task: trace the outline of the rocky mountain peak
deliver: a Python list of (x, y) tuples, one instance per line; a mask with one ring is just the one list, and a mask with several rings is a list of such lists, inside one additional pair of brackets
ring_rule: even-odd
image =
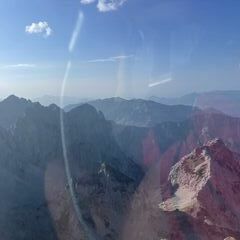
[(4, 128), (8, 129), (15, 125), (18, 119), (24, 115), (26, 111), (26, 109), (30, 107), (33, 103), (29, 100), (23, 99), (25, 98), (20, 98), (14, 95), (10, 95), (9, 97), (0, 102), (0, 110), (1, 114), (0, 119), (0, 126)]
[(30, 100), (27, 100), (23, 98), (18, 97), (14, 95), (9, 95), (8, 97), (4, 99), (1, 103), (8, 104), (20, 104), (20, 103), (22, 104), (30, 102)]
[(166, 187), (163, 196), (164, 201), (159, 204), (160, 209), (167, 212), (179, 211), (188, 215), (201, 223), (203, 227), (209, 227), (218, 232), (224, 231), (230, 234), (233, 232), (238, 236), (240, 227), (240, 212), (238, 204), (240, 201), (240, 155), (233, 152), (225, 146), (224, 142), (220, 139), (214, 139), (205, 144), (204, 146), (197, 148), (192, 152), (184, 157), (176, 164), (172, 167)]
[(20, 98), (14, 95), (10, 95), (5, 99), (4, 98), (3, 102), (12, 102), (20, 100)]

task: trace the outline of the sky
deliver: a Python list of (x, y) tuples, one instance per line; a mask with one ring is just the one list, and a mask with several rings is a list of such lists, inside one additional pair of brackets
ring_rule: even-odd
[(0, 98), (13, 94), (24, 97), (32, 98), (44, 95), (61, 95), (82, 98), (99, 98), (117, 96), (132, 98), (153, 96), (164, 97), (172, 97), (194, 92), (217, 90), (240, 90), (240, 2), (233, 0), (180, 0), (33, 0), (0, 0)]

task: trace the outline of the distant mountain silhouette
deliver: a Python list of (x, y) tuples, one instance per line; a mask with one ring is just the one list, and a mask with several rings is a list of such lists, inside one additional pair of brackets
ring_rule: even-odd
[(52, 104), (56, 104), (56, 105), (60, 106), (60, 105), (62, 101), (63, 106), (66, 106), (70, 104), (75, 104), (81, 102), (83, 103), (88, 101), (87, 99), (83, 99), (75, 97), (63, 96), (62, 97), (60, 96), (45, 95), (37, 98), (33, 98), (32, 101), (34, 102), (38, 102), (42, 104), (44, 106), (48, 106)]
[(154, 96), (149, 99), (164, 104), (173, 105), (180, 104), (197, 107), (204, 109), (208, 109), (210, 108), (215, 109), (229, 115), (237, 117), (240, 117), (240, 91), (236, 90), (237, 91), (215, 91), (199, 93), (194, 93), (182, 96), (183, 97), (175, 98), (159, 98)]
[[(106, 118), (106, 119), (111, 120), (118, 124), (142, 127), (150, 127), (162, 122), (173, 121), (175, 122), (184, 120), (190, 117), (194, 113), (198, 111), (198, 109), (193, 107), (180, 105), (174, 106), (170, 106), (163, 104), (157, 103), (153, 101), (150, 101), (139, 99), (126, 100), (121, 98), (108, 98), (110, 99), (96, 100), (87, 103), (93, 106), (98, 110), (102, 112)], [(70, 105), (65, 108), (65, 112), (71, 109), (79, 105)]]

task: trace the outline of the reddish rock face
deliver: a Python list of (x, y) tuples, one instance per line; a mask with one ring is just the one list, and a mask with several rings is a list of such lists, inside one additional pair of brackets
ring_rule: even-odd
[[(176, 233), (181, 234), (181, 222), (183, 218), (191, 220), (191, 231), (201, 239), (220, 239), (219, 236), (227, 237), (232, 236), (240, 239), (240, 209), (239, 205), (240, 201), (240, 155), (232, 152), (227, 148), (221, 140), (216, 139), (208, 142), (205, 146), (197, 148), (191, 153), (182, 158), (178, 163), (173, 166), (169, 175), (168, 182), (165, 187), (163, 198), (164, 201), (159, 204), (159, 208), (170, 215), (170, 224)], [(186, 239), (180, 237), (177, 239)]]
[(200, 146), (205, 145), (212, 139), (218, 138), (223, 140), (226, 146), (232, 151), (236, 152), (240, 152), (240, 121), (238, 118), (234, 118), (221, 114), (216, 114), (208, 113), (204, 112), (193, 115), (190, 121), (191, 122), (189, 128), (188, 133), (186, 137), (176, 142), (169, 146), (165, 152), (161, 152), (159, 160), (159, 176), (161, 184), (166, 183), (171, 168), (177, 161), (190, 152), (195, 148)]
[(240, 239), (240, 155), (229, 150), (222, 140), (215, 139), (208, 142), (201, 147), (195, 148), (191, 153), (184, 156), (171, 168), (167, 182), (163, 185), (159, 185), (159, 169), (157, 166), (148, 172), (140, 185), (131, 202), (131, 207), (125, 221), (125, 225), (123, 229), (122, 239), (154, 239), (183, 240), (189, 239), (194, 240), (209, 240)]

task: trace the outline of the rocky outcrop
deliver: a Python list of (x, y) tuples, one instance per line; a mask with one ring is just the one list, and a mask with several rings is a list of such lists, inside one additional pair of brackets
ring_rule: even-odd
[(164, 201), (159, 204), (159, 208), (163, 211), (168, 213), (172, 218), (176, 212), (180, 212), (187, 217), (192, 218), (192, 227), (199, 239), (206, 239), (201, 236), (205, 236), (204, 231), (209, 234), (209, 239), (219, 239), (218, 236), (232, 236), (238, 239), (240, 236), (240, 210), (239, 206), (240, 198), (240, 155), (232, 152), (228, 149), (222, 141), (218, 139), (214, 139), (202, 147), (197, 148), (191, 153), (180, 160), (177, 164), (173, 166), (169, 175), (169, 180), (165, 187), (163, 197)]

